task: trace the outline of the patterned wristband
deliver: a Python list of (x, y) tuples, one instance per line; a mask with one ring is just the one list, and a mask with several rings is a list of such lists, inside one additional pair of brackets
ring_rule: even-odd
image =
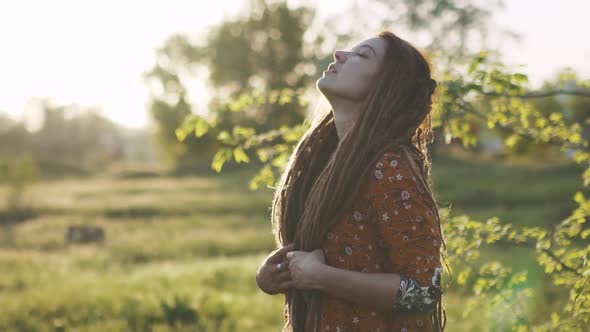
[(420, 286), (415, 280), (404, 275), (400, 275), (400, 286), (393, 303), (393, 309), (396, 311), (408, 313), (429, 313), (435, 310), (437, 304), (443, 292), (437, 286)]

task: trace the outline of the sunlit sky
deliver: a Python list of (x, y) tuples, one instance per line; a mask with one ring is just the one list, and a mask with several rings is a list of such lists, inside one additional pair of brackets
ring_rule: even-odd
[[(7, 112), (16, 119), (20, 119), (31, 97), (50, 97), (59, 104), (75, 103), (101, 107), (104, 114), (116, 121), (131, 127), (143, 126), (149, 120), (144, 106), (148, 96), (148, 89), (141, 81), (141, 73), (151, 68), (155, 61), (154, 49), (162, 44), (166, 37), (175, 32), (193, 32), (220, 21), (225, 11), (231, 14), (239, 9), (240, 0), (206, 1), (185, 0), (133, 1), (70, 1), (62, 0), (42, 1), (21, 0), (0, 2), (0, 112)], [(590, 0), (563, 0), (559, 2), (547, 0), (511, 0), (506, 2), (507, 8), (496, 16), (497, 25), (519, 33), (524, 37), (521, 43), (498, 44), (507, 63), (515, 65), (522, 63), (534, 86), (552, 77), (558, 69), (569, 65), (583, 77), (590, 79), (590, 44), (587, 37), (590, 32), (590, 21), (586, 17), (590, 10)], [(338, 12), (354, 0), (322, 0), (319, 7), (320, 13)], [(200, 98), (205, 98), (205, 94), (194, 93)]]

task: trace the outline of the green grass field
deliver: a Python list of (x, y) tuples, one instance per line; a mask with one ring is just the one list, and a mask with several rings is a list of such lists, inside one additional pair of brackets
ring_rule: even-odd
[[(257, 289), (254, 277), (259, 264), (274, 247), (269, 218), (272, 193), (270, 189), (254, 192), (247, 190), (247, 182), (256, 170), (244, 167), (241, 171), (212, 177), (152, 178), (122, 179), (115, 178), (71, 179), (40, 182), (27, 192), (38, 216), (23, 222), (0, 228), (0, 331), (279, 331), (283, 321), (283, 296), (268, 296)], [(483, 220), (494, 215), (513, 224), (548, 226), (566, 217), (575, 206), (572, 195), (581, 188), (580, 169), (565, 166), (549, 168), (479, 164), (446, 158), (435, 159), (433, 172), (435, 189), (442, 206), (452, 205), (452, 215), (465, 213)], [(559, 304), (562, 294), (551, 286), (534, 260), (534, 253), (512, 248), (499, 248), (484, 252), (484, 257), (502, 260), (516, 269), (529, 269), (529, 285), (535, 288), (535, 296), (527, 305), (533, 319), (546, 319), (548, 313)], [(465, 301), (472, 295), (452, 288), (445, 298), (449, 331), (484, 331), (501, 330), (502, 317), (486, 318), (481, 313), (465, 320), (461, 316)], [(79, 224), (103, 226), (107, 238), (102, 244), (65, 244), (67, 226)], [(0, 202), (6, 195), (6, 187), (0, 190)]]

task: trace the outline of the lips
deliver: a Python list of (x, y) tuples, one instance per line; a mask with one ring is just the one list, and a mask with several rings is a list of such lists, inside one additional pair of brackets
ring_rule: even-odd
[(334, 64), (330, 64), (328, 68), (328, 71), (332, 71), (336, 73), (337, 72), (335, 68)]

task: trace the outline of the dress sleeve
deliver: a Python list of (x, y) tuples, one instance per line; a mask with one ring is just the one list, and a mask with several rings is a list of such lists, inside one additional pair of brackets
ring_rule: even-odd
[(386, 259), (385, 271), (401, 274), (400, 286), (392, 305), (394, 311), (428, 313), (435, 309), (442, 293), (441, 286), (440, 240), (438, 214), (433, 210), (437, 207), (432, 205), (419, 171), (412, 171), (411, 156), (400, 152), (386, 152), (373, 167), (369, 182), (369, 188), (371, 195), (371, 207), (374, 213), (371, 221), (375, 228), (379, 249), (384, 251)]

